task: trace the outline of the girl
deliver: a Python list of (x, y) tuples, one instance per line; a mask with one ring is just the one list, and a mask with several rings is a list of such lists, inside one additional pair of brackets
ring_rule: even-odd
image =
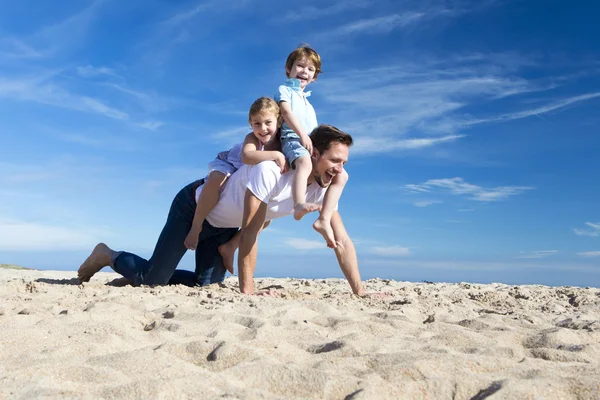
[[(243, 142), (235, 145), (230, 150), (219, 153), (216, 159), (209, 163), (209, 173), (206, 178), (198, 199), (192, 226), (184, 242), (187, 249), (192, 250), (196, 249), (203, 222), (210, 211), (218, 202), (222, 185), (227, 181), (228, 177), (244, 164), (254, 165), (264, 161), (275, 161), (284, 173), (286, 166), (285, 156), (280, 151), (279, 130), (281, 123), (280, 110), (278, 105), (273, 99), (266, 97), (261, 97), (253, 103), (249, 111), (249, 122), (253, 132), (248, 134)], [(237, 246), (237, 234), (231, 241), (219, 247), (225, 266), (229, 272), (233, 274), (233, 255)]]

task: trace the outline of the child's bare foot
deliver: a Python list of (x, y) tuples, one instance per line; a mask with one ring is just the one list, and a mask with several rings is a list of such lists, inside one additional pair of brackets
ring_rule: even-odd
[(302, 219), (308, 213), (320, 210), (321, 207), (317, 204), (311, 203), (300, 203), (295, 206), (294, 211), (294, 217), (297, 221), (298, 220)]
[(330, 223), (319, 217), (313, 224), (313, 228), (323, 236), (329, 248), (336, 248), (335, 237)]
[(98, 243), (95, 247), (90, 255), (78, 269), (78, 279), (82, 282), (88, 282), (92, 277), (104, 267), (110, 265), (111, 259), (112, 250), (103, 243)]
[(219, 246), (218, 249), (219, 253), (223, 259), (223, 263), (228, 272), (230, 272), (233, 276), (234, 270), (233, 264), (235, 251), (236, 251), (236, 247), (227, 242)]

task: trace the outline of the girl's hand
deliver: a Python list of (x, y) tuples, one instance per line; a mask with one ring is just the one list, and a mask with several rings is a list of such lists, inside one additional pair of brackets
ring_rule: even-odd
[(282, 174), (285, 172), (286, 172), (286, 160), (284, 155), (280, 152), (276, 152), (276, 155), (274, 160), (280, 168), (280, 170)]
[(198, 241), (199, 235), (201, 231), (196, 231), (193, 229), (191, 229), (188, 234), (184, 241), (184, 244), (186, 248), (193, 251), (196, 250), (197, 245)]

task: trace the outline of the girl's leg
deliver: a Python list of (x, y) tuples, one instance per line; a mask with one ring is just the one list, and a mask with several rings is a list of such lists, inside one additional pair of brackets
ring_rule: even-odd
[(223, 244), (218, 247), (218, 251), (221, 256), (223, 260), (223, 264), (229, 273), (234, 274), (234, 269), (233, 264), (235, 252), (238, 249), (240, 241), (240, 232), (238, 231), (229, 241)]
[(198, 242), (199, 235), (202, 230), (202, 225), (206, 217), (210, 211), (217, 203), (219, 199), (221, 186), (226, 182), (228, 176), (221, 172), (216, 171), (212, 171), (208, 176), (204, 184), (195, 209), (192, 225), (184, 242), (186, 248), (190, 250), (195, 250)]
[(312, 169), (312, 163), (309, 156), (303, 156), (298, 158), (294, 162), (296, 171), (293, 180), (294, 178), (292, 189), (294, 204), (294, 219), (299, 220), (309, 212), (317, 211), (320, 207), (316, 204), (306, 202), (307, 181)]
[(331, 219), (334, 212), (336, 204), (338, 203), (344, 188), (348, 180), (348, 173), (343, 169), (341, 173), (335, 176), (332, 183), (326, 192), (320, 216), (313, 224), (313, 228), (322, 235), (327, 243), (327, 246), (334, 249), (336, 246), (334, 234), (331, 225)]

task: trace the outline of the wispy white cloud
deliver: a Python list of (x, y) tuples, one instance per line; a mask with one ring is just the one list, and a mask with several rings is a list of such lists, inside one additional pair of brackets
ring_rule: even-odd
[[(105, 115), (107, 117), (115, 119), (124, 120), (129, 118), (128, 114), (124, 112), (106, 105), (100, 101), (96, 99), (85, 96), (81, 96), (79, 99), (82, 103), (84, 107), (83, 109), (88, 109), (99, 114)], [(66, 108), (71, 108), (70, 106)]]
[[(426, 58), (408, 61), (390, 61), (387, 65), (346, 71), (319, 81), (319, 91), (343, 122), (343, 128), (354, 135), (356, 142), (355, 154), (383, 153), (403, 149), (425, 149), (448, 143), (459, 143), (465, 136), (465, 131), (479, 125), (503, 123), (530, 117), (543, 117), (552, 112), (557, 112), (600, 97), (600, 92), (593, 92), (561, 98), (545, 104), (533, 107), (525, 102), (516, 103), (510, 99), (555, 89), (566, 82), (561, 76), (549, 76), (536, 80), (519, 76), (518, 71), (523, 68), (542, 68), (539, 60), (532, 60), (517, 54), (488, 54), (474, 53), (450, 57), (446, 59)], [(499, 101), (503, 101), (501, 111), (491, 115), (474, 115), (474, 106), (489, 104), (491, 110)], [(506, 112), (507, 108), (520, 108), (516, 111)]]
[(80, 66), (76, 68), (77, 73), (84, 78), (88, 78), (100, 76), (104, 75), (115, 76), (116, 74), (114, 70), (110, 68), (106, 67), (95, 67), (91, 65), (87, 65), (85, 66)]
[(537, 251), (530, 251), (532, 252), (521, 251), (520, 254), (517, 258), (524, 259), (541, 259), (553, 256), (558, 254), (560, 250), (539, 250)]
[(356, 143), (352, 148), (352, 154), (359, 154), (388, 153), (400, 150), (408, 150), (421, 149), (434, 146), (446, 142), (453, 142), (466, 136), (464, 135), (449, 135), (442, 137), (419, 138), (403, 139), (398, 139), (386, 137), (369, 137), (361, 136), (356, 139)]
[(88, 249), (98, 242), (100, 237), (106, 237), (106, 233), (94, 227), (93, 229), (81, 227), (72, 227), (47, 225), (38, 223), (9, 220), (0, 220), (0, 250), (7, 251), (24, 251), (33, 252), (44, 251)]
[(543, 106), (511, 113), (503, 114), (498, 116), (478, 119), (468, 120), (458, 123), (458, 125), (464, 126), (497, 122), (503, 122), (526, 118), (533, 116), (539, 116), (557, 110), (565, 108), (576, 103), (582, 102), (600, 97), (600, 92), (594, 92), (571, 97), (563, 99), (547, 104)]
[(249, 125), (246, 127), (240, 127), (228, 129), (211, 134), (210, 136), (214, 142), (221, 143), (228, 145), (232, 145), (240, 142), (244, 139), (245, 135), (252, 131)]
[(417, 193), (430, 192), (438, 190), (448, 191), (454, 195), (463, 195), (472, 200), (484, 202), (492, 202), (506, 199), (511, 196), (517, 195), (535, 188), (526, 186), (502, 186), (491, 188), (486, 188), (466, 182), (463, 178), (455, 177), (456, 178), (436, 179), (432, 179), (420, 184), (411, 184), (403, 186), (408, 193)]
[(65, 49), (73, 50), (75, 46), (79, 45), (84, 42), (90, 29), (97, 18), (102, 5), (109, 0), (95, 0), (85, 8), (70, 15), (65, 17), (54, 24), (43, 26), (35, 33), (25, 38), (21, 38), (17, 39), (22, 50), (25, 50), (25, 54), (31, 55), (36, 53), (45, 56), (53, 55)]
[(600, 251), (590, 251), (588, 252), (581, 252), (577, 253), (578, 256), (585, 257), (593, 258), (594, 257), (600, 257)]
[(4, 97), (22, 101), (29, 101), (73, 110), (98, 113), (110, 118), (124, 120), (129, 118), (127, 113), (109, 106), (97, 99), (91, 97), (78, 95), (72, 93), (50, 82), (45, 82), (41, 79), (37, 78), (5, 79), (0, 78), (0, 97)]
[(301, 238), (289, 238), (284, 240), (285, 244), (295, 249), (302, 250), (327, 249), (326, 242), (322, 241), (309, 240)]
[(592, 229), (586, 229), (574, 228), (573, 231), (576, 235), (583, 236), (596, 237), (600, 236), (600, 222), (593, 223), (591, 222), (586, 222), (585, 225)]
[(443, 203), (443, 201), (435, 200), (421, 200), (423, 201), (418, 201), (413, 203), (414, 206), (419, 207), (427, 207), (431, 205)]
[(341, 26), (331, 31), (327, 32), (327, 36), (344, 36), (358, 34), (370, 34), (387, 33), (393, 30), (405, 27), (416, 23), (427, 15), (426, 13), (409, 11), (402, 14), (396, 14), (368, 19), (364, 19)]
[(392, 257), (402, 257), (411, 255), (409, 247), (394, 246), (390, 246), (386, 247), (382, 246), (377, 246), (371, 248), (369, 252), (376, 255)]
[(327, 7), (319, 7), (309, 6), (291, 11), (284, 15), (273, 20), (273, 22), (280, 24), (298, 21), (303, 21), (314, 20), (334, 16), (350, 10), (366, 8), (373, 3), (363, 0), (356, 0), (352, 1), (348, 0), (348, 1), (339, 2)]
[(156, 130), (157, 130), (164, 125), (164, 123), (159, 121), (145, 121), (147, 122), (136, 123), (136, 125), (142, 128), (155, 131)]
[(19, 59), (34, 59), (41, 58), (44, 56), (42, 53), (31, 46), (18, 39), (10, 37), (0, 38), (0, 58)]
[[(348, 23), (325, 33), (321, 36), (329, 37), (346, 36), (356, 34), (385, 34), (398, 29), (411, 28), (418, 24), (423, 24), (441, 18), (449, 19), (459, 17), (465, 14), (479, 11), (492, 5), (498, 1), (481, 1), (476, 5), (457, 2), (453, 4), (442, 1), (431, 1), (422, 3), (403, 3), (404, 10), (354, 21)], [(286, 15), (288, 20), (303, 19), (316, 19), (315, 15), (319, 14), (323, 10), (326, 16), (337, 14), (352, 8), (364, 7), (365, 5), (361, 0), (352, 2), (346, 2), (321, 9), (309, 8), (299, 12), (296, 18)], [(372, 9), (377, 8), (370, 2)]]
[(54, 174), (47, 168), (35, 165), (20, 165), (4, 162), (0, 162), (0, 182), (3, 186), (11, 184), (15, 184), (35, 182), (47, 180)]

